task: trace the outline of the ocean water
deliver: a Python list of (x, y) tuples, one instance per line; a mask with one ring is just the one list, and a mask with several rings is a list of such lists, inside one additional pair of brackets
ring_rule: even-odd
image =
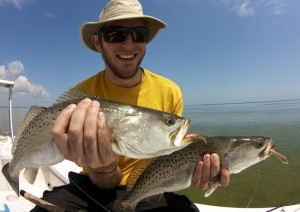
[[(13, 125), (14, 133), (16, 136), (17, 131), (19, 128), (25, 116), (29, 109), (30, 108), (24, 107), (20, 107), (22, 108), (14, 108), (12, 109), (12, 113)], [(9, 132), (9, 123), (8, 108), (4, 107), (0, 107), (0, 132)]]
[(275, 156), (271, 156), (266, 160), (249, 168), (238, 174), (231, 174), (229, 186), (225, 187), (220, 187), (210, 196), (206, 198), (204, 196), (205, 191), (191, 187), (179, 193), (187, 195), (195, 202), (214, 205), (234, 207), (269, 207), (278, 206), (284, 204), (291, 204), (300, 203), (300, 118), (300, 100), (293, 101), (285, 101), (256, 103), (236, 104), (210, 105), (185, 106), (184, 116), (190, 118), (192, 121), (190, 132), (199, 132), (200, 134), (213, 136), (220, 135), (257, 135), (271, 137), (275, 142), (276, 150), (287, 157), (289, 164), (287, 165), (281, 163)]
[[(189, 132), (197, 132), (204, 135), (216, 136), (219, 135), (258, 135), (272, 137), (276, 145), (276, 150), (287, 157), (289, 164), (287, 165), (281, 163), (276, 157), (272, 156), (266, 160), (249, 168), (238, 174), (231, 174), (229, 187), (220, 187), (210, 196), (205, 199), (204, 194), (206, 192), (197, 188), (191, 187), (178, 193), (187, 195), (192, 201), (207, 204), (234, 207), (273, 207), (285, 204), (293, 204), (300, 203), (300, 116), (300, 100), (294, 100), (292, 101), (282, 101), (253, 103), (233, 104), (201, 105), (185, 106), (184, 116), (191, 119), (192, 123)], [(29, 108), (13, 108), (13, 116), (15, 135)], [(8, 124), (7, 108), (0, 108), (0, 128), (3, 132), (9, 130)]]

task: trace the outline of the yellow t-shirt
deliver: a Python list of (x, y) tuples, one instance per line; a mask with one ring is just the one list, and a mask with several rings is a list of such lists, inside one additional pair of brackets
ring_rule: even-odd
[[(116, 85), (109, 81), (105, 73), (105, 70), (100, 72), (93, 76), (81, 82), (75, 86), (76, 89), (84, 91), (88, 93), (102, 97), (104, 99), (111, 100), (127, 104), (141, 106), (175, 114), (181, 116), (183, 109), (183, 103), (181, 91), (178, 85), (170, 80), (158, 75), (151, 72), (148, 70), (144, 69), (144, 77), (142, 82), (136, 86), (132, 88), (124, 88)], [(120, 156), (119, 164), (118, 164), (122, 171), (123, 177), (120, 183), (120, 186), (125, 186), (128, 177), (131, 171), (138, 160), (130, 158), (124, 156)], [(86, 171), (84, 168), (84, 172)]]

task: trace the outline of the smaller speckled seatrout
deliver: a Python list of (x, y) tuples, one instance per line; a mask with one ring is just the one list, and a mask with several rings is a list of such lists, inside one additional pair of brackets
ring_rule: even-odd
[[(267, 158), (272, 154), (276, 155), (282, 162), (287, 164), (287, 159), (282, 155), (276, 152), (271, 138), (255, 136), (219, 136), (215, 137), (205, 137), (206, 143), (204, 140), (194, 137), (188, 139), (194, 141), (185, 148), (168, 155), (141, 161), (135, 168), (129, 177), (127, 182), (127, 186), (130, 191), (129, 195), (122, 199), (111, 202), (108, 207), (112, 211), (134, 211), (138, 202), (151, 196), (165, 192), (171, 192), (181, 190), (190, 187), (194, 170), (198, 161), (202, 158), (205, 153), (217, 153), (219, 156), (223, 167), (228, 169), (230, 173), (238, 173), (247, 168)], [(216, 178), (216, 182), (212, 182), (210, 189), (207, 190), (205, 196), (212, 194), (219, 185)]]
[(123, 104), (102, 99), (97, 96), (91, 95), (81, 91), (71, 89), (60, 98), (58, 103), (48, 108), (44, 108), (35, 106), (31, 107), (24, 120), (14, 140), (14, 145), (12, 149), (13, 158), (11, 162), (3, 167), (2, 171), (16, 192), (18, 193), (19, 172), (26, 167), (25, 176), (29, 182), (34, 182), (39, 167), (44, 166), (50, 166), (60, 162), (64, 159), (53, 138), (51, 132), (54, 122), (62, 110), (72, 103), (78, 104), (83, 99), (88, 98), (100, 102), (101, 109), (105, 114), (108, 128), (112, 136), (112, 145), (113, 151), (120, 155), (124, 155), (133, 158), (149, 158), (172, 153), (188, 145), (190, 141), (186, 141), (183, 139), (190, 125), (190, 120), (173, 114), (147, 108)]

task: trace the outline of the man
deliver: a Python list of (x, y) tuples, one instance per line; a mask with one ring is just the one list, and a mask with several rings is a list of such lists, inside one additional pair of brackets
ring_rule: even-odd
[[(153, 17), (144, 15), (140, 3), (136, 0), (111, 0), (102, 11), (97, 22), (89, 22), (82, 25), (80, 30), (83, 43), (90, 49), (101, 54), (105, 64), (105, 69), (86, 80), (78, 84), (75, 88), (107, 99), (129, 104), (152, 108), (163, 111), (182, 115), (183, 105), (181, 91), (175, 83), (148, 70), (140, 66), (146, 50), (146, 46), (156, 35), (159, 30), (166, 27), (165, 23)], [(56, 142), (65, 158), (74, 162), (79, 166), (84, 167), (83, 174), (73, 174), (69, 184), (44, 193), (44, 199), (69, 211), (76, 210), (101, 211), (109, 202), (126, 194), (126, 181), (137, 160), (117, 155), (113, 152), (110, 143), (110, 135), (105, 123), (105, 115), (101, 110), (101, 105), (96, 101), (85, 99), (77, 105), (69, 105), (56, 119), (52, 132)], [(220, 162), (217, 154), (203, 156), (203, 161), (199, 161), (193, 176), (193, 185), (205, 190), (209, 185), (209, 181), (220, 173), (220, 184), (226, 186), (229, 181), (228, 170), (220, 169)], [(185, 211), (195, 211), (199, 210), (187, 198), (171, 193), (165, 193), (159, 201), (154, 203), (144, 203), (137, 206), (137, 210), (153, 210), (157, 211), (165, 209)], [(42, 209), (37, 207), (32, 211), (38, 211)]]

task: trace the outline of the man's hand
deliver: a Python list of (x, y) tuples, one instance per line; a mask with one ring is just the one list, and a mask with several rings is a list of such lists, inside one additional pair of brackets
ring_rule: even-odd
[(57, 118), (52, 129), (52, 134), (57, 145), (65, 158), (76, 163), (78, 166), (88, 168), (90, 172), (92, 181), (100, 187), (103, 187), (97, 183), (97, 178), (102, 179), (103, 183), (105, 180), (101, 178), (110, 178), (113, 181), (108, 183), (114, 183), (111, 174), (118, 173), (120, 179), (121, 173), (117, 165), (118, 163), (118, 156), (113, 152), (111, 144), (111, 135), (106, 125), (104, 113), (100, 111), (100, 105), (98, 101), (93, 101), (89, 99), (83, 99), (78, 105), (72, 104), (63, 110)]
[(199, 161), (196, 168), (195, 169), (193, 177), (192, 182), (193, 185), (200, 188), (201, 189), (208, 189), (210, 185), (209, 186), (210, 182), (215, 182), (217, 177), (221, 186), (227, 186), (229, 183), (230, 178), (229, 171), (230, 170), (222, 168), (220, 162), (219, 157), (217, 154), (213, 153), (214, 154), (206, 154), (203, 156), (203, 160)]

